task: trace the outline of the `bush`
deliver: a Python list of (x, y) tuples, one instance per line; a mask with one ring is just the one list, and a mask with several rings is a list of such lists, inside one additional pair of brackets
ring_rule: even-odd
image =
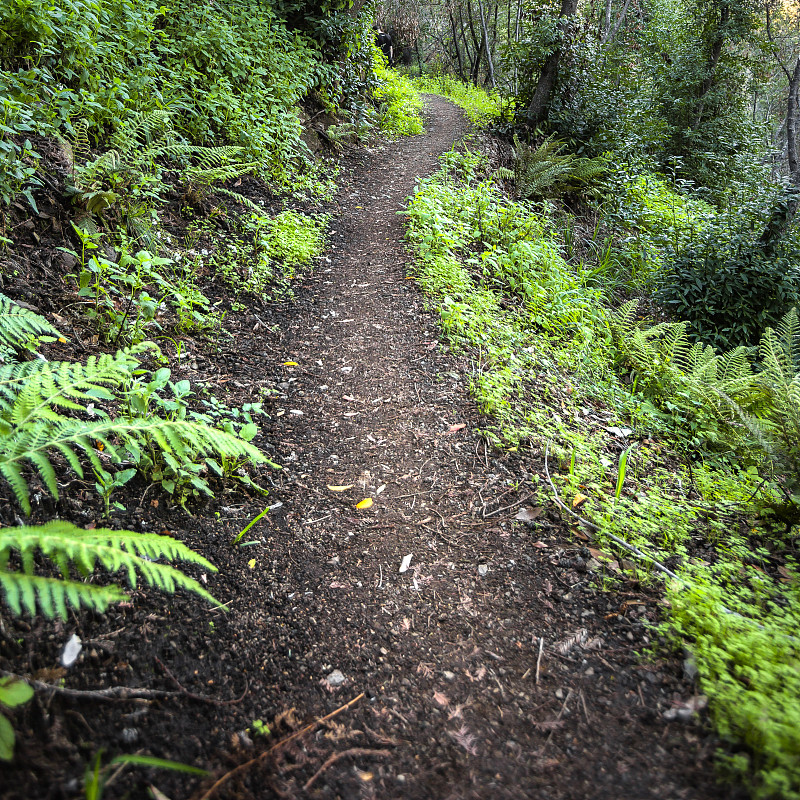
[(784, 238), (768, 253), (754, 233), (730, 230), (725, 216), (710, 223), (692, 242), (668, 255), (665, 270), (655, 278), (658, 285), (657, 299), (669, 308), (675, 317), (689, 321), (691, 333), (697, 338), (720, 347), (755, 344), (766, 327), (777, 323), (786, 312), (800, 301), (800, 244), (792, 237)]
[(380, 124), (382, 130), (391, 136), (414, 135), (422, 133), (423, 125), (421, 112), (423, 103), (419, 93), (409, 79), (380, 64), (374, 69), (381, 84), (373, 90), (373, 98), (383, 107)]

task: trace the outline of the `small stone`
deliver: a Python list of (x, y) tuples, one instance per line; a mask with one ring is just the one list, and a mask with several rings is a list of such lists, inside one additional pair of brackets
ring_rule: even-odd
[(447, 670), (443, 672), (443, 676), (447, 681), (451, 682), (455, 680), (456, 676), (452, 671), (447, 671)]
[(585, 676), (590, 677), (594, 675), (595, 673), (593, 667), (589, 667), (584, 671)]
[(341, 671), (337, 669), (332, 671), (326, 678), (327, 682), (333, 687), (341, 686), (345, 682), (346, 678)]
[(478, 566), (478, 574), (482, 577), (487, 575), (488, 573), (488, 565), (484, 564), (482, 564)]
[(559, 687), (555, 692), (555, 697), (560, 700), (563, 700), (564, 696), (563, 690)]

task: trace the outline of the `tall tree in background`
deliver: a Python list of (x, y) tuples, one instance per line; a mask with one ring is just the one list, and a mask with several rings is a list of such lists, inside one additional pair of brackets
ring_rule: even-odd
[(569, 21), (576, 13), (578, 5), (578, 0), (562, 0), (557, 25), (557, 39), (555, 47), (546, 59), (541, 69), (538, 81), (526, 113), (529, 124), (533, 127), (537, 127), (546, 119), (551, 99), (558, 77), (560, 63), (564, 47), (564, 39)]

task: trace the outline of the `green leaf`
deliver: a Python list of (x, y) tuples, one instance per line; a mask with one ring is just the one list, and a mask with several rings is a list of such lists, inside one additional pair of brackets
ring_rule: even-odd
[(15, 740), (15, 736), (13, 728), (9, 720), (0, 712), (0, 760), (7, 761), (12, 760)]
[(0, 679), (0, 703), (10, 709), (23, 704), (30, 700), (34, 693), (32, 688), (24, 681), (9, 677)]

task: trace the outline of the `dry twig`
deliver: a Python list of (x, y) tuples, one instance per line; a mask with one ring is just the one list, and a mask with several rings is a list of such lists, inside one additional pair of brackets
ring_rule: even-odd
[(254, 758), (240, 765), (221, 776), (205, 793), (200, 796), (199, 800), (207, 800), (224, 784), (233, 777), (246, 771), (251, 767), (264, 760), (275, 751), (298, 738), (310, 732), (320, 724), (329, 720), (348, 709), (365, 696), (363, 692), (350, 701), (327, 715), (316, 720), (278, 742)]
[(391, 755), (390, 751), (386, 750), (376, 750), (369, 748), (362, 748), (356, 747), (331, 755), (317, 771), (303, 786), (304, 791), (308, 791), (311, 786), (324, 771), (339, 760), (348, 756), (376, 756), (387, 757)]

